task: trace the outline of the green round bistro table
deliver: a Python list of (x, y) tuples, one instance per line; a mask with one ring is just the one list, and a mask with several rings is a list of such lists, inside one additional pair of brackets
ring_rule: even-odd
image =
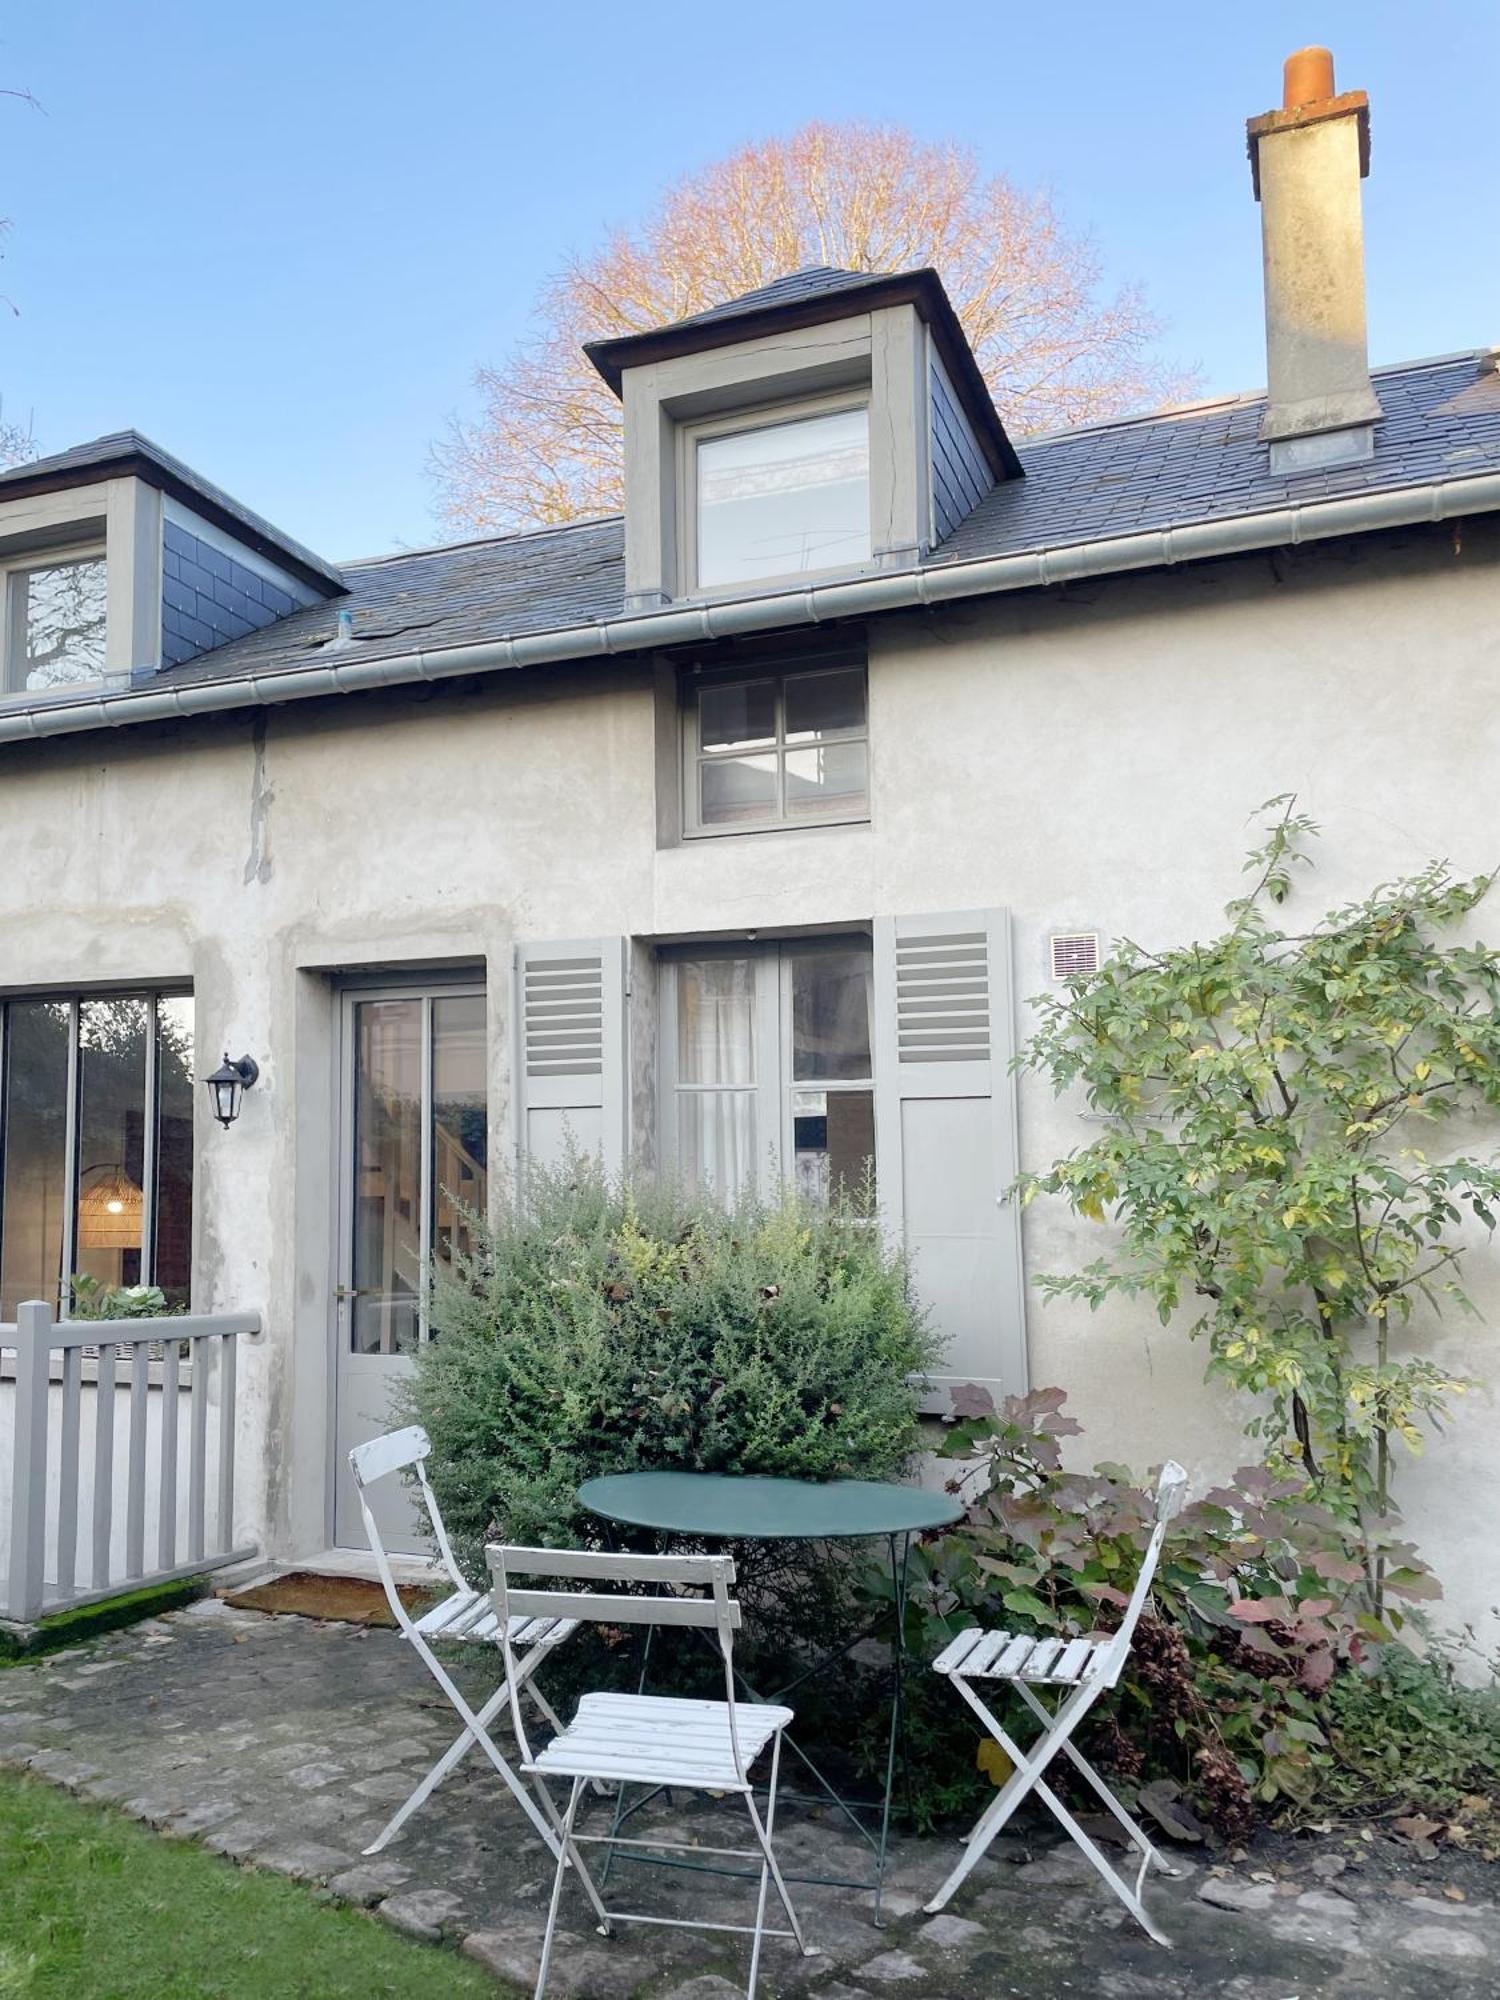
[[(829, 1801), (836, 1805), (874, 1853), (874, 1876), (868, 1880), (790, 1875), (789, 1879), (874, 1891), (874, 1920), (879, 1925), (895, 1773), (904, 1719), (905, 1620), (911, 1536), (954, 1524), (964, 1510), (951, 1496), (903, 1484), (852, 1480), (818, 1482), (776, 1477), (672, 1471), (641, 1471), (590, 1478), (577, 1489), (580, 1503), (597, 1517), (619, 1525), (702, 1540), (787, 1541), (879, 1540), (886, 1543), (891, 1572), (893, 1617), (890, 1723), (883, 1797), (867, 1805), (841, 1796), (789, 1731), (785, 1740)], [(798, 1686), (824, 1672), (879, 1628), (872, 1625), (821, 1657), (780, 1688), (762, 1693), (736, 1675), (749, 1699), (779, 1703)], [(879, 1812), (879, 1836), (872, 1835), (858, 1816), (861, 1811)], [(615, 1831), (645, 1800), (627, 1809), (617, 1800)]]

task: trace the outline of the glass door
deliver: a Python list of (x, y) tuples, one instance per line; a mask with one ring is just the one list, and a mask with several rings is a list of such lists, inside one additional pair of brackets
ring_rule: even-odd
[[(340, 1146), (340, 1230), (334, 1318), (337, 1359), (335, 1446), (335, 1539), (341, 1546), (364, 1546), (365, 1534), (346, 1464), (349, 1449), (392, 1426), (392, 1394), (410, 1374), (414, 1352), (430, 1335), (428, 1300), (431, 1280), (470, 1247), (474, 1220), (486, 1210), (488, 1145), (486, 999), (482, 985), (349, 991), (343, 1004)], [(403, 1492), (381, 1496), (392, 1547), (420, 1548), (419, 1522)]]
[(837, 1198), (874, 1209), (873, 954), (866, 938), (851, 937), (669, 950), (661, 966), (664, 1152), (673, 1171), (691, 1188), (710, 1188), (729, 1199), (754, 1188), (769, 1196), (787, 1179), (812, 1203)]

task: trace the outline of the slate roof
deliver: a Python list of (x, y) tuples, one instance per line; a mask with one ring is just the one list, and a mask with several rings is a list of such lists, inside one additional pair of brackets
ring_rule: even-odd
[[(622, 517), (613, 516), (561, 527), (342, 565), (348, 595), (312, 606), (179, 666), (145, 676), (140, 684), (152, 688), (327, 665), (343, 658), (373, 659), (517, 636), (621, 616), (624, 588)], [(334, 648), (340, 611), (354, 613), (354, 643)]]
[(887, 282), (889, 273), (858, 272), (829, 266), (808, 266), (749, 292), (673, 323), (678, 326), (699, 326), (808, 299), (844, 294)]
[(986, 459), (997, 477), (1020, 477), (1021, 467), (938, 272), (929, 266), (896, 272), (860, 273), (822, 266), (806, 268), (695, 315), (659, 327), (590, 341), (583, 350), (614, 393), (621, 395), (624, 369), (828, 322), (860, 311), (908, 305), (914, 307), (928, 328)]
[[(1271, 511), (1298, 504), (1500, 473), (1500, 375), (1495, 351), (1482, 351), (1377, 371), (1373, 380), (1384, 411), (1373, 460), (1336, 470), (1274, 475), (1257, 434), (1265, 397), (1250, 395), (1079, 429), (1022, 443), (1027, 477), (1001, 483), (926, 561), (928, 567), (1049, 550)], [(427, 652), (609, 622), (624, 617), (623, 522), (614, 517), (347, 564), (340, 571), (346, 591), (182, 665), (137, 676), (136, 688), (156, 690)], [(80, 690), (35, 705), (98, 707), (98, 691)], [(63, 456), (81, 466), (103, 463), (111, 439)], [(336, 644), (339, 611), (353, 612), (354, 641)], [(0, 476), (0, 494), (14, 489), (9, 474)]]
[(59, 453), (0, 470), (0, 502), (131, 473), (167, 492), (322, 590), (341, 590), (340, 571), (134, 429), (109, 434)]
[(975, 508), (928, 561), (940, 563), (1055, 548), (1153, 529), (1175, 527), (1500, 470), (1500, 379), (1493, 350), (1374, 371), (1372, 378), (1383, 411), (1371, 460), (1334, 469), (1278, 474), (1270, 471), (1268, 447), (1257, 438), (1266, 398), (1258, 393), (1019, 442), (1026, 480), (1002, 484)]
[[(1265, 398), (1251, 395), (1076, 430), (1022, 443), (1027, 478), (1000, 484), (927, 560), (929, 566), (1050, 549), (1266, 511), (1321, 499), (1375, 493), (1500, 470), (1500, 380), (1493, 353), (1474, 353), (1377, 372), (1374, 379), (1384, 412), (1372, 461), (1336, 470), (1274, 475), (1257, 434)], [(369, 659), (539, 633), (623, 616), (623, 522), (614, 516), (563, 527), (344, 565), (348, 596), (307, 609), (180, 667), (149, 676), (151, 687), (324, 665), (343, 656), (330, 649), (340, 608), (354, 611), (355, 644), (346, 656)]]

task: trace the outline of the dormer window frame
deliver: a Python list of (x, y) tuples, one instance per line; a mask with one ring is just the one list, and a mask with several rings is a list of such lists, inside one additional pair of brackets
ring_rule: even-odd
[[(102, 523), (81, 523), (78, 538), (13, 547), (0, 552), (0, 706), (20, 705), (105, 686), (110, 675), (107, 655), (110, 581), (108, 539)], [(36, 572), (63, 568), (89, 561), (104, 564), (105, 609), (103, 639), (106, 650), (99, 672), (85, 680), (63, 681), (36, 688), (26, 686), (29, 656), (27, 641), (26, 580)]]
[[(710, 602), (783, 589), (832, 576), (863, 576), (875, 570), (874, 488), (868, 435), (873, 428), (872, 387), (868, 379), (818, 393), (776, 396), (771, 400), (676, 421), (676, 479), (677, 576), (682, 580), (681, 595), (694, 601)], [(865, 412), (867, 428), (867, 547), (863, 558), (786, 570), (727, 582), (706, 582), (699, 576), (699, 445), (717, 438), (744, 435), (854, 410)]]

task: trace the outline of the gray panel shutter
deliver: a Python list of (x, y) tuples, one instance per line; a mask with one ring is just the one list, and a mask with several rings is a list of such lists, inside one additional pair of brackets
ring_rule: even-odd
[(1027, 1389), (1027, 1357), (1019, 1214), (1005, 1193), (1018, 1168), (1013, 1080), (1009, 1069), (1015, 1037), (1008, 914), (1002, 910), (878, 919), (874, 939), (876, 1050), (875, 1070), (877, 1185), (886, 1225), (911, 1258), (915, 1286), (945, 1347), (932, 1376), (929, 1408), (947, 1410), (952, 1386), (977, 1381), (996, 1398)]
[(628, 1151), (627, 939), (605, 938), (516, 946), (515, 966), (516, 1078), (516, 1141), (519, 1164), (555, 1165), (566, 1158), (570, 1149), (595, 1154), (611, 1174), (623, 1170)]

